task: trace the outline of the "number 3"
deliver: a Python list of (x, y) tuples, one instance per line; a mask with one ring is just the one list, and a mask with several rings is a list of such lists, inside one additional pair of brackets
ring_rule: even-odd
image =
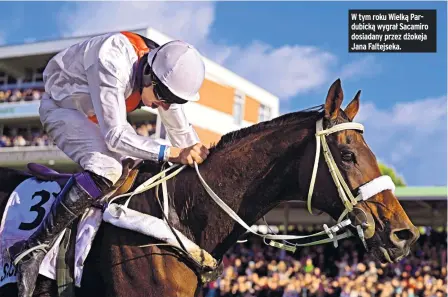
[[(19, 229), (22, 230), (30, 230), (34, 229), (39, 226), (43, 219), (44, 219), (46, 211), (45, 210), (42, 206), (50, 199), (50, 193), (47, 191), (43, 190), (41, 191), (35, 192), (32, 197), (33, 200), (36, 197), (41, 197), (41, 200), (36, 204), (30, 207), (29, 211), (32, 211), (37, 212), (37, 216), (35, 220), (30, 223), (23, 222), (19, 225)], [(54, 197), (56, 197), (58, 193), (52, 193)]]

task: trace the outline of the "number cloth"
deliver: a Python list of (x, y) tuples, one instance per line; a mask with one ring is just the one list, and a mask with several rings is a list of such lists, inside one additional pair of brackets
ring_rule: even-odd
[[(7, 252), (8, 248), (18, 241), (26, 239), (33, 233), (42, 222), (44, 217), (50, 209), (61, 188), (57, 182), (41, 181), (34, 178), (29, 178), (23, 182), (14, 190), (9, 198), (0, 225), (0, 287), (7, 284), (16, 282), (15, 268)], [(83, 269), (83, 264), (90, 250), (91, 244), (102, 220), (102, 214), (101, 209), (94, 208), (90, 208), (82, 218), (78, 226), (77, 235), (77, 241), (75, 249), (75, 286), (80, 286)], [(61, 233), (55, 244), (46, 255), (41, 265), (39, 273), (51, 279), (56, 280), (56, 262), (59, 249), (59, 245), (64, 233)]]

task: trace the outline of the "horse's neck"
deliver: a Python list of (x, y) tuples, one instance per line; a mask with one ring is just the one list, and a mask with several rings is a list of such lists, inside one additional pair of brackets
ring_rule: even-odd
[[(283, 178), (288, 166), (292, 166), (285, 156), (286, 150), (290, 149), (290, 142), (296, 141), (301, 138), (304, 142), (310, 134), (311, 129), (307, 128), (290, 134), (285, 131), (284, 135), (290, 135), (296, 139), (282, 139), (281, 132), (262, 135), (249, 136), (233, 145), (213, 153), (206, 163), (199, 167), (202, 176), (217, 195), (250, 226), (280, 202), (282, 194), (286, 194), (285, 186), (289, 181)], [(174, 182), (176, 197), (184, 197), (185, 200), (174, 201), (179, 220), (179, 227), (188, 236), (200, 246), (218, 258), (222, 257), (225, 252), (231, 247), (246, 230), (237, 223), (215, 203), (199, 182), (193, 169), (182, 178)], [(301, 152), (295, 152), (297, 157)]]

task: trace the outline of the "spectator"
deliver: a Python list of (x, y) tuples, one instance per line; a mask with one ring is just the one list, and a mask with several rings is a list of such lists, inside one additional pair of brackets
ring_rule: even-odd
[(19, 135), (15, 137), (13, 141), (13, 145), (16, 146), (20, 147), (28, 145), (27, 144), (27, 143), (25, 139), (22, 135)]
[(35, 100), (40, 100), (41, 98), (42, 93), (41, 92), (37, 90), (33, 90), (32, 93), (32, 100), (37, 101)]
[(9, 147), (11, 146), (11, 142), (10, 138), (4, 135), (2, 137), (1, 135), (0, 142), (0, 147)]
[(6, 103), (10, 102), (13, 103), (25, 101), (25, 102), (32, 101), (40, 100), (43, 92), (43, 90), (33, 89), (27, 89), (23, 90), (17, 89), (12, 90), (0, 91), (0, 104), (2, 103)]
[(24, 101), (30, 101), (34, 100), (32, 98), (32, 89), (28, 89), (24, 91), (23, 94)]
[(6, 102), (9, 96), (5, 93), (7, 92), (1, 91), (0, 92), (0, 103), (2, 103)]
[(11, 96), (10, 95), (8, 101), (11, 102), (18, 102), (24, 99), (20, 90), (16, 89), (17, 90), (14, 90)]

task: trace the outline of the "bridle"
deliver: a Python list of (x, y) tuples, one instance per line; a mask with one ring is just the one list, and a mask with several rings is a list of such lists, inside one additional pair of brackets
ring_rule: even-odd
[[(356, 228), (358, 235), (367, 250), (367, 245), (365, 239), (373, 236), (375, 227), (373, 218), (361, 209), (355, 206), (361, 201), (365, 201), (383, 191), (388, 190), (394, 191), (396, 187), (389, 176), (380, 176), (359, 187), (355, 197), (345, 181), (335, 162), (327, 143), (326, 137), (333, 133), (345, 130), (352, 130), (365, 131), (362, 124), (350, 122), (335, 125), (328, 129), (323, 130), (323, 119), (316, 121), (316, 155), (308, 195), (307, 204), (309, 212), (312, 214), (311, 207), (311, 202), (316, 178), (320, 155), (320, 146), (322, 145), (324, 157), (340, 197), (345, 208), (335, 225), (331, 227), (324, 224), (324, 230), (310, 235), (300, 236), (292, 235), (260, 234), (256, 232), (239, 217), (208, 185), (201, 175), (197, 163), (194, 164), (199, 180), (207, 192), (219, 207), (250, 233), (262, 237), (264, 241), (270, 239), (269, 245), (294, 252), (298, 246), (307, 246), (333, 242), (334, 246), (338, 247), (338, 240), (353, 236), (352, 232), (348, 230), (341, 234), (336, 233), (350, 225)], [(163, 210), (166, 215), (168, 214), (168, 197), (166, 187), (166, 181), (176, 175), (184, 169), (186, 165), (175, 164), (156, 175), (136, 188), (133, 192), (115, 197), (114, 199), (125, 196), (130, 196), (124, 206), (126, 209), (132, 196), (146, 191), (161, 184), (163, 189), (163, 195), (164, 203)], [(349, 218), (344, 219), (349, 213), (358, 211), (365, 216), (360, 220), (360, 224), (354, 226)], [(328, 238), (300, 244), (287, 242), (290, 240), (303, 239), (327, 234)], [(168, 175), (167, 172), (178, 167), (181, 167)], [(354, 217), (359, 219), (359, 214)], [(283, 243), (276, 241), (280, 239)]]
[[(350, 219), (343, 220), (347, 215), (355, 210), (359, 211), (363, 214), (365, 219), (361, 220), (361, 224), (354, 226), (365, 248), (368, 249), (365, 240), (373, 236), (375, 229), (375, 223), (371, 215), (356, 206), (360, 201), (365, 201), (383, 191), (388, 190), (394, 192), (395, 186), (391, 178), (386, 175), (378, 177), (358, 188), (358, 193), (356, 197), (353, 194), (342, 175), (332, 155), (325, 137), (331, 134), (345, 130), (355, 130), (363, 132), (365, 127), (361, 124), (352, 122), (343, 123), (335, 125), (327, 129), (323, 130), (323, 118), (316, 122), (316, 149), (315, 160), (307, 200), (307, 206), (308, 210), (312, 215), (311, 203), (320, 156), (320, 147), (322, 144), (323, 154), (333, 180), (343, 204), (345, 208), (338, 219), (338, 223), (347, 222), (344, 224), (351, 224)], [(326, 230), (329, 237), (333, 239), (334, 235), (325, 224), (324, 229)], [(368, 231), (366, 237), (365, 230)], [(336, 241), (334, 246), (337, 247)]]

